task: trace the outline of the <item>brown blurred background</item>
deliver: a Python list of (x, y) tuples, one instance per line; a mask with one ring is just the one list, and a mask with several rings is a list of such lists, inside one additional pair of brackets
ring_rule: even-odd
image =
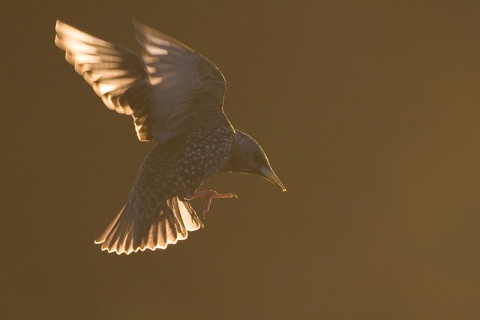
[[(1, 17), (1, 146), (0, 241), (0, 319), (480, 319), (480, 107), (480, 2), (476, 1), (120, 1), (3, 1)], [(214, 61), (227, 77), (226, 113), (234, 125), (258, 139), (289, 192), (283, 193), (257, 176), (221, 175), (207, 184), (221, 192), (236, 192), (239, 200), (215, 200), (204, 230), (191, 233), (189, 239), (166, 250), (121, 256), (104, 253), (92, 242), (123, 206), (142, 158), (153, 145), (137, 142), (131, 118), (110, 112), (54, 45), (54, 22), (57, 18), (95, 35), (136, 49), (132, 17), (187, 43)]]

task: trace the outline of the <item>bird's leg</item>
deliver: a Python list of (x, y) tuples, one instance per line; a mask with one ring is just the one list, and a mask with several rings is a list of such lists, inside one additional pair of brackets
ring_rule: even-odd
[(195, 192), (191, 198), (191, 199), (205, 197), (206, 201), (203, 208), (203, 216), (205, 219), (205, 214), (208, 212), (213, 198), (237, 198), (239, 197), (235, 194), (231, 193), (224, 194), (220, 194), (213, 190), (202, 190), (204, 191), (199, 191)]

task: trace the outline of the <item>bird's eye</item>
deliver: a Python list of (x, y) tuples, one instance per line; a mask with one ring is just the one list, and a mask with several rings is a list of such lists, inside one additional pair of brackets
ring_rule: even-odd
[(264, 156), (259, 152), (255, 152), (253, 155), (253, 157), (256, 163), (261, 165), (264, 166), (268, 166), (268, 164)]

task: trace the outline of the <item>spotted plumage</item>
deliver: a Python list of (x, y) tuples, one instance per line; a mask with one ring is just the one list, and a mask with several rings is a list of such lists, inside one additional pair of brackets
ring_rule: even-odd
[(186, 238), (189, 232), (203, 227), (201, 220), (189, 203), (192, 198), (207, 197), (204, 213), (209, 209), (211, 198), (232, 198), (234, 194), (219, 194), (213, 191), (196, 191), (199, 187), (213, 175), (219, 172), (236, 172), (260, 175), (277, 185), (285, 192), (283, 185), (274, 173), (263, 150), (254, 139), (242, 132), (233, 128), (223, 112), (223, 101), (225, 90), (225, 80), (218, 68), (209, 60), (182, 43), (142, 24), (135, 22), (136, 34), (143, 51), (141, 56), (127, 48), (99, 39), (57, 20), (55, 41), (58, 47), (66, 51), (66, 58), (85, 79), (102, 99), (108, 108), (132, 116), (139, 140), (144, 141), (155, 140), (156, 144), (145, 158), (140, 168), (131, 193), (123, 209), (95, 242), (102, 245), (102, 249), (120, 254), (147, 250), (164, 249), (169, 245)]

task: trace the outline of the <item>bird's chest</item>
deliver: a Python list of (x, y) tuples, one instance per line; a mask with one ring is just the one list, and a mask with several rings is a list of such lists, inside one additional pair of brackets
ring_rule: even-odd
[(171, 173), (168, 177), (186, 192), (186, 196), (195, 191), (199, 186), (213, 175), (224, 169), (230, 158), (234, 140), (232, 132), (230, 128), (222, 127), (215, 130), (207, 130), (201, 129), (194, 131), (187, 135), (181, 146), (178, 150), (173, 160)]

